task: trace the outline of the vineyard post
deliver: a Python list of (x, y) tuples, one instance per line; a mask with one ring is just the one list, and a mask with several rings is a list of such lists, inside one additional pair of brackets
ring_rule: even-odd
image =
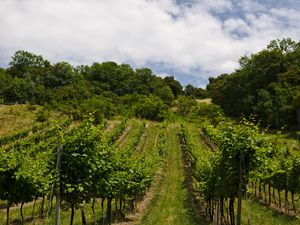
[(62, 149), (62, 145), (60, 144), (57, 150), (57, 160), (56, 169), (58, 177), (58, 179), (56, 187), (56, 225), (60, 225), (60, 180), (59, 176), (60, 172), (61, 156)]
[(10, 201), (7, 206), (7, 210), (6, 215), (7, 213), (7, 218), (6, 225), (9, 225), (10, 223), (10, 217), (9, 216), (10, 208), (12, 204)]
[(297, 109), (297, 117), (298, 125), (298, 129), (300, 129), (300, 109)]
[(243, 168), (242, 164), (243, 166), (242, 160), (243, 162), (243, 155), (242, 151), (240, 151), (239, 168), (239, 183), (238, 196), (238, 200), (237, 217), (237, 225), (241, 225), (241, 215), (242, 197), (243, 181), (243, 176), (244, 176), (243, 172)]
[(246, 194), (245, 198), (246, 196), (247, 206), (247, 225), (250, 225), (250, 202), (248, 190), (249, 190), (248, 184), (246, 185), (246, 189), (245, 196)]

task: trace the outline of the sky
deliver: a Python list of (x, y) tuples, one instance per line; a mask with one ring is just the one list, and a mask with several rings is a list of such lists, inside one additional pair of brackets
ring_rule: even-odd
[(134, 68), (150, 67), (156, 75), (163, 76), (172, 75), (184, 85), (189, 83), (198, 87), (205, 87), (208, 81), (208, 77), (215, 77), (223, 73), (233, 72), (238, 66), (238, 61), (241, 56), (257, 52), (266, 47), (271, 40), (289, 37), (298, 42), (300, 38), (300, 0), (0, 0), (0, 67), (6, 68), (14, 52), (18, 50), (26, 50), (42, 56), (54, 63), (60, 61), (67, 61), (75, 65), (90, 65), (94, 62), (112, 61), (129, 64)]

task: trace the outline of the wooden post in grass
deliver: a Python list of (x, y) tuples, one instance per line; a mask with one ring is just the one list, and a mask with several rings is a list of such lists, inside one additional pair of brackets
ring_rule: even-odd
[(10, 223), (10, 218), (9, 214), (10, 212), (10, 208), (12, 204), (10, 201), (7, 206), (7, 208), (6, 212), (7, 216), (6, 225), (9, 225)]
[(243, 183), (243, 179), (244, 173), (243, 175), (244, 168), (243, 170), (243, 165), (242, 160), (243, 162), (243, 156), (242, 151), (240, 151), (239, 174), (239, 184), (238, 195), (238, 199), (237, 216), (237, 225), (241, 225), (241, 215), (242, 207), (241, 209), (242, 205), (242, 195)]
[(60, 225), (60, 177), (59, 179), (61, 159), (62, 145), (59, 145), (58, 149), (57, 150), (57, 160), (56, 169), (58, 177), (58, 181), (56, 183), (56, 225)]
[(297, 116), (298, 126), (299, 131), (300, 129), (300, 109), (297, 109)]

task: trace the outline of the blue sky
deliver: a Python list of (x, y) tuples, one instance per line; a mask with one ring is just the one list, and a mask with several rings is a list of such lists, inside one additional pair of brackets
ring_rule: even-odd
[(40, 54), (54, 63), (58, 61), (68, 61), (74, 64), (86, 64), (90, 65), (94, 62), (111, 61), (130, 64), (133, 68), (144, 67), (149, 67), (159, 76), (173, 75), (184, 84), (190, 83), (196, 86), (205, 87), (208, 77), (231, 72), (238, 66), (237, 61), (242, 55), (254, 53), (264, 48), (272, 40), (290, 37), (296, 41), (300, 40), (300, 0), (125, 0), (0, 0), (0, 6), (1, 19), (0, 24), (1, 29), (0, 38), (0, 67), (7, 67), (10, 58), (15, 51), (21, 49)]

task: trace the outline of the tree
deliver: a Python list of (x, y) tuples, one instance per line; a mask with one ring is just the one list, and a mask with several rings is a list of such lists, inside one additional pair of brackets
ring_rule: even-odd
[(181, 96), (177, 98), (178, 104), (178, 109), (177, 109), (179, 114), (183, 116), (185, 116), (189, 114), (196, 105), (197, 104), (196, 100), (192, 97), (188, 96)]
[(176, 98), (183, 93), (183, 88), (179, 81), (175, 80), (173, 76), (167, 76), (163, 78), (163, 80), (170, 88), (172, 92), (175, 97)]
[(201, 103), (200, 103), (195, 106), (195, 107), (191, 112), (191, 116), (198, 121), (201, 120), (199, 121), (203, 122), (208, 119), (212, 124), (216, 126), (218, 124), (224, 119), (224, 113), (220, 106), (215, 104)]
[(174, 99), (174, 96), (170, 88), (168, 87), (170, 86), (163, 86), (163, 87), (155, 89), (154, 94), (158, 96), (163, 102), (169, 105), (170, 105)]
[(295, 91), (292, 104), (293, 104), (293, 105), (296, 110), (297, 115), (298, 129), (300, 129), (300, 88), (296, 91)]
[(196, 92), (196, 88), (190, 84), (189, 84), (185, 86), (184, 92), (186, 96), (195, 96)]
[(8, 77), (5, 71), (6, 70), (1, 69), (0, 72), (0, 104), (4, 103), (5, 99), (4, 92), (5, 87), (9, 81), (8, 82)]
[(197, 98), (203, 99), (208, 98), (208, 94), (206, 89), (200, 88), (196, 88), (195, 95), (196, 99)]
[(223, 109), (225, 113), (231, 116), (250, 115), (255, 112), (265, 125), (270, 125), (276, 127), (280, 127), (283, 125), (293, 125), (295, 122), (296, 108), (292, 105), (293, 100), (296, 95), (299, 85), (299, 70), (300, 44), (293, 41), (289, 38), (285, 39), (272, 41), (268, 46), (268, 48), (249, 56), (243, 56), (239, 61), (241, 67), (231, 74), (223, 74), (216, 78), (210, 78), (207, 86), (207, 90), (213, 102), (220, 105)]
[(272, 40), (268, 46), (266, 47), (270, 50), (278, 50), (286, 54), (287, 53), (294, 51), (296, 47), (296, 42), (294, 41), (290, 38), (284, 38), (282, 39)]
[(19, 50), (12, 56), (12, 60), (9, 64), (10, 66), (8, 69), (8, 73), (14, 76), (23, 77), (26, 72), (30, 71), (30, 69), (39, 68), (43, 68), (48, 67), (50, 66), (50, 62), (46, 60), (45, 61), (41, 55), (36, 55), (36, 54), (21, 50)]
[(86, 115), (87, 114), (91, 112), (95, 112), (99, 113), (105, 118), (109, 118), (115, 114), (116, 108), (115, 110), (116, 106), (113, 103), (111, 98), (106, 98), (102, 96), (95, 96), (91, 98), (89, 98), (81, 103), (80, 106), (81, 112)]
[(8, 102), (23, 103), (26, 101), (27, 95), (26, 90), (26, 86), (27, 84), (25, 80), (21, 78), (8, 76), (6, 80), (7, 81), (5, 86), (4, 86), (2, 90), (2, 94), (4, 98), (4, 102)]
[(76, 74), (73, 68), (69, 63), (65, 62), (59, 62), (55, 64), (54, 64), (50, 70), (48, 70), (48, 71), (43, 78), (44, 79), (44, 83), (46, 87), (55, 88), (66, 85), (69, 85), (73, 83), (75, 78)]
[(146, 95), (139, 95), (137, 101), (133, 104), (132, 108), (135, 115), (142, 118), (153, 120), (160, 120), (164, 119), (165, 114), (167, 108), (160, 98), (154, 95), (144, 96)]

